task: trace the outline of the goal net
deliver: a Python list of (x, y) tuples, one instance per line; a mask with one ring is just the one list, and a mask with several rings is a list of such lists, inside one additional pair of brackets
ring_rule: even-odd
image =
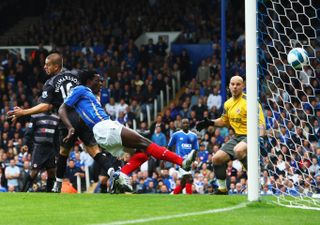
[[(261, 150), (260, 161), (261, 169), (260, 188), (262, 195), (272, 194), (276, 196), (276, 203), (290, 207), (320, 209), (320, 171), (319, 167), (320, 153), (319, 127), (320, 119), (320, 65), (319, 61), (320, 57), (320, 29), (319, 0), (259, 0), (257, 5), (258, 11), (257, 15), (258, 43), (258, 72), (260, 83), (260, 100), (266, 113), (268, 136), (268, 144)], [(301, 70), (296, 70), (287, 63), (287, 55), (291, 49), (299, 46), (308, 52), (310, 63)]]

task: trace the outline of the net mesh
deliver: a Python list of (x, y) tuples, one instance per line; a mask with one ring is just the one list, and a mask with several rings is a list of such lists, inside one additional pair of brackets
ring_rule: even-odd
[[(320, 209), (320, 172), (319, 168), (320, 162), (320, 146), (319, 137), (320, 107), (319, 103), (320, 95), (319, 79), (320, 75), (320, 64), (319, 35), (320, 31), (319, 8), (320, 0), (259, 0), (258, 5), (258, 43), (259, 47), (258, 54), (258, 71), (260, 78), (260, 98), (266, 112), (268, 135), (268, 142), (261, 151), (261, 194), (272, 194), (276, 196), (278, 204), (287, 206)], [(304, 48), (308, 53), (310, 63), (301, 70), (296, 70), (287, 63), (287, 55), (291, 49), (297, 47)]]

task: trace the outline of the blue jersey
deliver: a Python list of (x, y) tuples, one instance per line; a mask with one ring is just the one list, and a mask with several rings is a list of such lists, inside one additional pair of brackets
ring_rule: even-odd
[(182, 157), (183, 157), (188, 154), (189, 154), (192, 149), (198, 150), (199, 148), (199, 144), (197, 140), (197, 136), (194, 132), (188, 131), (188, 133), (183, 132), (185, 131), (180, 130), (180, 131), (175, 132), (172, 136), (169, 142), (168, 147), (171, 147), (175, 145), (176, 148), (175, 149), (176, 153)]
[(82, 85), (81, 85), (72, 89), (72, 90), (69, 96), (65, 99), (64, 103), (69, 106), (75, 108), (77, 112), (86, 124), (91, 128), (96, 124), (101, 121), (110, 119), (109, 118), (109, 117), (103, 109), (101, 105), (96, 98), (96, 97), (89, 88)]

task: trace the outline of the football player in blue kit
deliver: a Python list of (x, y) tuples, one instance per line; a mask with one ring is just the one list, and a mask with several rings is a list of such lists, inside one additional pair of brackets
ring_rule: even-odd
[[(64, 141), (68, 141), (74, 134), (74, 129), (68, 117), (68, 111), (74, 108), (85, 123), (93, 132), (95, 139), (100, 146), (108, 151), (114, 156), (122, 156), (125, 151), (134, 155), (138, 149), (143, 151), (143, 152), (161, 160), (165, 160), (171, 162), (180, 166), (184, 169), (189, 170), (196, 154), (196, 150), (193, 150), (184, 158), (172, 152), (166, 148), (159, 146), (148, 139), (142, 136), (135, 131), (122, 125), (116, 121), (112, 121), (100, 104), (93, 93), (99, 91), (100, 87), (99, 83), (100, 77), (95, 71), (83, 71), (80, 75), (80, 85), (74, 88), (59, 109), (59, 114), (61, 119), (68, 129), (68, 134), (64, 139)], [(133, 191), (128, 174), (121, 173), (117, 182), (129, 191)]]
[[(189, 154), (192, 150), (194, 150), (198, 151), (199, 149), (199, 144), (198, 142), (196, 133), (193, 132), (189, 130), (189, 120), (186, 118), (182, 120), (182, 130), (176, 131), (172, 136), (169, 142), (168, 147), (169, 149), (173, 149), (174, 146), (175, 150), (175, 151), (179, 156), (184, 157)], [(188, 194), (192, 194), (192, 183), (193, 181), (191, 173), (183, 170), (180, 166), (178, 170), (178, 171), (181, 178), (180, 185), (177, 185), (173, 192), (174, 194), (178, 194), (182, 192), (183, 188), (186, 188), (186, 193)]]

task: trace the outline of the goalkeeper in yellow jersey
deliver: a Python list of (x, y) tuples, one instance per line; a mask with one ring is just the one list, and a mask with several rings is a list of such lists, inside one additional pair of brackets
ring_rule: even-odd
[[(235, 130), (235, 135), (216, 152), (212, 158), (214, 168), (219, 187), (216, 192), (216, 194), (227, 194), (228, 192), (226, 186), (226, 170), (228, 161), (238, 159), (242, 162), (243, 166), (246, 167), (247, 163), (247, 103), (246, 96), (243, 92), (244, 86), (244, 80), (239, 76), (233, 76), (230, 81), (229, 88), (232, 95), (224, 104), (224, 111), (221, 117), (214, 120), (205, 119), (205, 120), (199, 122), (196, 127), (199, 131), (209, 126), (226, 127), (224, 126), (231, 127)], [(265, 120), (261, 105), (259, 103), (259, 116), (260, 138), (261, 144), (264, 145), (265, 127)]]

